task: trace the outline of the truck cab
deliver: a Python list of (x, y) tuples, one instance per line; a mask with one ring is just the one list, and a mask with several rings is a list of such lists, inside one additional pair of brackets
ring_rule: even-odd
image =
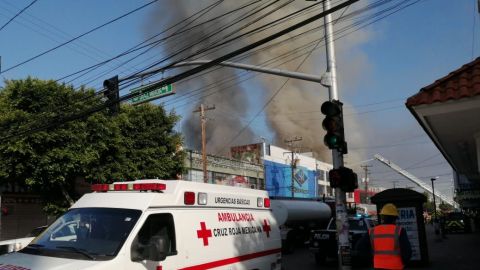
[(269, 209), (270, 201), (265, 191), (175, 180), (138, 180), (136, 181), (93, 185), (93, 192), (84, 196), (27, 246), (20, 251), (0, 256), (0, 265), (9, 269), (133, 269), (206, 269), (210, 268), (223, 269), (281, 269), (281, 240), (278, 226)]

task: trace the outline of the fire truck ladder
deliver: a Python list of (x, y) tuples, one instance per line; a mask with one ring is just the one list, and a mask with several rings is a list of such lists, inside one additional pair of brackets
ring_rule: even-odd
[[(428, 192), (433, 196), (433, 192), (431, 187), (416, 177), (405, 170), (404, 170), (397, 165), (378, 154), (375, 154), (374, 157), (379, 161), (389, 167), (417, 185)], [(458, 207), (458, 204), (454, 201), (440, 192), (436, 191), (435, 196), (446, 203), (456, 208)]]

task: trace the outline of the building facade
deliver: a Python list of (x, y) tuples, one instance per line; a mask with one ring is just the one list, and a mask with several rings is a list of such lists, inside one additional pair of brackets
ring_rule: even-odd
[[(296, 153), (280, 147), (263, 143), (256, 143), (247, 145), (231, 147), (231, 158), (207, 155), (207, 179), (208, 183), (236, 186), (258, 189), (267, 190), (271, 197), (314, 199), (329, 197), (334, 197), (334, 190), (329, 186), (328, 171), (332, 169), (333, 165), (314, 159), (310, 153)], [(200, 151), (186, 150), (187, 154), (185, 161), (186, 173), (182, 176), (183, 180), (200, 182), (204, 181), (202, 156)]]
[[(223, 157), (212, 155), (207, 155), (207, 179), (208, 183), (220, 184), (224, 185), (237, 186), (256, 189), (265, 189), (263, 165), (230, 158)], [(186, 150), (187, 156), (184, 163), (187, 171), (182, 177), (183, 180), (198, 182), (204, 182), (203, 164), (201, 152), (192, 150)]]
[(306, 154), (298, 153), (273, 145), (264, 145), (264, 153), (263, 157), (264, 161), (265, 177), (266, 188), (270, 196), (275, 197), (305, 198), (310, 199), (334, 196), (334, 191), (330, 188), (328, 176), (328, 171), (334, 167), (330, 164), (314, 159), (311, 154)]
[(453, 174), (455, 189), (455, 199), (463, 209), (475, 211), (480, 214), (480, 92), (480, 57), (473, 61), (464, 65), (451, 73), (420, 89), (420, 91), (407, 99), (406, 106), (454, 170)]

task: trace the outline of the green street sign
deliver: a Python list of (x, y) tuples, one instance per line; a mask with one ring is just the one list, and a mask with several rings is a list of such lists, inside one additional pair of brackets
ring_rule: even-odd
[[(162, 97), (174, 94), (173, 85), (169, 84), (160, 88), (158, 88), (142, 94), (131, 99), (130, 98), (130, 103), (134, 105), (140, 104), (143, 103)], [(139, 92), (149, 86), (147, 85), (148, 86), (144, 86), (130, 90), (131, 93), (134, 93)]]

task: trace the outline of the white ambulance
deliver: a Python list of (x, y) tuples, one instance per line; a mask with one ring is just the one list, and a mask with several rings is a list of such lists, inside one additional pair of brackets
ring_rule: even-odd
[(279, 227), (269, 208), (270, 201), (265, 191), (176, 180), (138, 180), (130, 182), (119, 182), (112, 184), (97, 184), (92, 186), (93, 193), (86, 194), (72, 206), (70, 210), (58, 219), (26, 247), (20, 251), (0, 256), (0, 270), (87, 269), (126, 269), (130, 270), (143, 269), (160, 270), (181, 269), (185, 270), (210, 269), (281, 269), (281, 241)]

